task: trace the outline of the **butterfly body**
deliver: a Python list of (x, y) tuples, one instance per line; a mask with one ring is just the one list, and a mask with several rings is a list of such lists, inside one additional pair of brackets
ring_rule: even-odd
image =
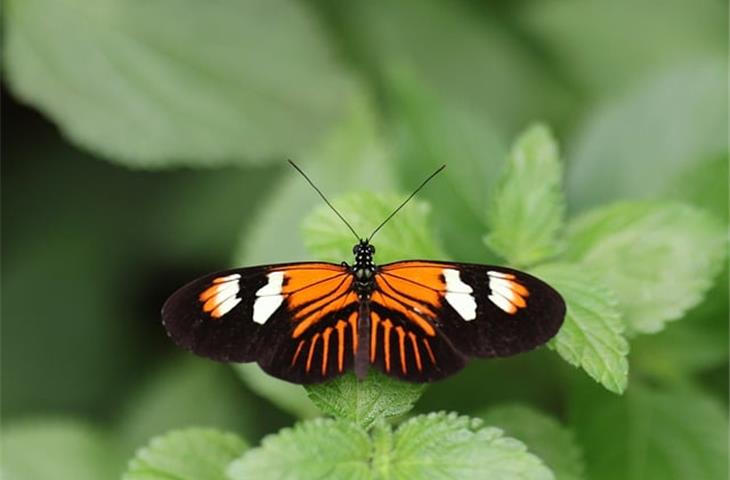
[(408, 381), (427, 382), (442, 378), (461, 370), (469, 358), (508, 356), (535, 348), (557, 333), (565, 313), (565, 305), (559, 294), (545, 283), (525, 273), (503, 267), (413, 259), (379, 266), (374, 261), (375, 248), (365, 239), (353, 247), (354, 264), (341, 263), (307, 262), (260, 266), (219, 272), (195, 280), (173, 294), (162, 309), (163, 323), (175, 343), (202, 356), (225, 362), (256, 362), (271, 375), (296, 383), (317, 383), (353, 369), (359, 377), (365, 376), (370, 367)]

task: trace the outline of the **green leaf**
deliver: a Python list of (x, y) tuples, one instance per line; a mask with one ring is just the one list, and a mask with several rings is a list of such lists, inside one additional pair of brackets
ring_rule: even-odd
[(538, 266), (532, 272), (552, 285), (563, 297), (567, 306), (565, 322), (556, 336), (548, 345), (569, 363), (580, 368), (610, 391), (617, 393), (623, 392), (627, 385), (628, 369), (627, 357), (629, 346), (623, 335), (624, 328), (614, 293), (602, 285), (598, 279), (580, 265), (555, 263)]
[(726, 53), (722, 57), (706, 60), (698, 60), (647, 79), (614, 102), (604, 104), (589, 116), (567, 155), (569, 168), (567, 179), (569, 204), (583, 209), (617, 200), (653, 198), (662, 193), (673, 183), (687, 181), (685, 174), (701, 161), (727, 152), (727, 110)]
[(395, 168), (405, 191), (414, 189), (420, 180), (445, 163), (448, 167), (418, 194), (418, 198), (429, 201), (434, 210), (433, 220), (437, 230), (452, 256), (462, 261), (487, 262), (489, 258), (480, 239), (486, 229), (486, 207), (492, 191), (498, 179), (494, 172), (499, 172), (506, 157), (506, 146), (490, 121), (468, 109), (451, 105), (425, 88), (411, 76), (401, 72), (392, 75), (390, 96), (392, 107), (390, 127), (394, 144)]
[[(445, 255), (435, 240), (428, 223), (429, 205), (421, 201), (413, 199), (398, 213), (396, 218), (386, 224), (377, 234), (373, 243), (377, 246), (374, 260), (380, 264), (406, 258), (443, 259)], [(309, 251), (319, 259), (338, 262), (352, 257), (352, 247), (357, 241), (349, 230), (328, 206), (322, 205), (303, 220), (302, 234)], [(371, 234), (406, 197), (393, 194), (376, 194), (365, 192), (347, 194), (334, 200), (333, 205), (348, 221), (359, 235), (364, 238)]]
[(365, 2), (333, 2), (345, 23), (341, 27), (360, 50), (355, 53), (366, 61), (376, 79), (387, 85), (389, 72), (395, 66), (407, 69), (429, 89), (440, 93), (450, 104), (468, 108), (479, 116), (486, 115), (496, 120), (507, 135), (517, 131), (534, 118), (535, 112), (557, 115), (570, 107), (571, 94), (552, 73), (550, 65), (511, 29), (512, 18), (491, 5), (449, 2), (447, 9), (439, 0), (409, 0), (398, 2), (383, 0), (370, 0)]
[(481, 428), (481, 420), (445, 413), (434, 413), (416, 417), (401, 425), (394, 433), (386, 423), (378, 423), (369, 437), (365, 430), (355, 424), (344, 420), (316, 419), (303, 422), (264, 439), (261, 446), (250, 450), (230, 466), (228, 473), (232, 480), (263, 478), (274, 480), (294, 478), (303, 480), (324, 478), (397, 480), (446, 479), (545, 480), (553, 478), (551, 472), (517, 440), (506, 437), (496, 428)]
[[(673, 65), (714, 53), (726, 56), (727, 36), (726, 10), (722, 4), (713, 0), (699, 0), (690, 4), (682, 0), (665, 0), (660, 15), (650, 2), (633, 2), (629, 0), (618, 0), (608, 3), (597, 0), (563, 0), (564, 1), (529, 2), (521, 3), (516, 12), (510, 11), (517, 21), (517, 29), (526, 33), (532, 41), (563, 75), (571, 79), (575, 90), (582, 90), (584, 94), (605, 97), (623, 89), (654, 71), (663, 70)], [(636, 123), (630, 122), (624, 128), (635, 128)], [(677, 91), (680, 96), (687, 92)], [(659, 122), (665, 118), (656, 117)]]
[(535, 456), (528, 452), (524, 445), (515, 439), (503, 436), (499, 429), (490, 427), (482, 428), (480, 420), (441, 412), (415, 417), (401, 425), (391, 437), (385, 432), (379, 432), (374, 460), (375, 478), (391, 480), (435, 479), (461, 479), (525, 480), (554, 479), (551, 471)]
[[(674, 383), (685, 384), (692, 381), (693, 375), (713, 368), (726, 367), (728, 360), (727, 310), (716, 319), (691, 317), (684, 321), (671, 324), (663, 331), (655, 335), (640, 336), (632, 340), (632, 367), (646, 376)], [(716, 293), (722, 297), (721, 292)]]
[(210, 429), (191, 428), (184, 430), (174, 431), (151, 440), (149, 445), (139, 450), (131, 462), (122, 480), (207, 480), (228, 480), (225, 474), (226, 469), (230, 462), (239, 456), (246, 450), (247, 446), (240, 438), (233, 434)]
[(519, 405), (505, 405), (492, 408), (480, 417), (488, 424), (501, 428), (508, 435), (518, 438), (527, 445), (528, 449), (542, 459), (547, 466), (551, 468), (557, 480), (580, 480), (584, 478), (584, 464), (582, 451), (576, 443), (573, 433), (554, 419), (530, 407)]
[(632, 203), (624, 202), (592, 211), (572, 221), (569, 230), (569, 258), (580, 263), (596, 275), (617, 294), (628, 330), (634, 333), (654, 333), (663, 329), (666, 322), (678, 319), (702, 300), (722, 265), (726, 249), (726, 236), (721, 225), (708, 214), (689, 206), (671, 203)]
[(117, 478), (123, 466), (123, 460), (107, 434), (85, 423), (68, 420), (37, 419), (20, 422), (8, 423), (2, 427), (2, 464), (0, 477), (9, 480), (93, 480)]
[(557, 144), (547, 127), (539, 124), (530, 128), (518, 138), (511, 152), (502, 181), (495, 193), (488, 214), (490, 233), (485, 237), (485, 241), (490, 248), (516, 266), (526, 266), (556, 255), (561, 247), (558, 237), (559, 232), (564, 223), (565, 201), (562, 191), (562, 171)]
[(726, 407), (705, 394), (697, 391), (682, 389), (658, 390), (635, 382), (623, 398), (615, 398), (588, 386), (574, 390), (571, 419), (579, 440), (585, 449), (587, 465), (587, 478), (594, 480), (644, 480), (651, 479), (674, 480), (700, 479), (707, 480), (724, 480), (728, 478), (728, 441), (727, 428), (728, 420)]
[(729, 168), (730, 159), (727, 153), (711, 157), (702, 161), (694, 162), (685, 169), (682, 173), (678, 174), (672, 183), (662, 195), (665, 198), (688, 203), (706, 210), (727, 223), (728, 219), (728, 192), (729, 188), (727, 180), (730, 175)]
[(305, 387), (311, 400), (326, 414), (349, 420), (365, 429), (369, 429), (376, 420), (389, 417), (401, 415), (411, 410), (425, 388), (424, 385), (405, 382), (393, 379), (375, 370), (371, 369), (367, 378), (359, 381), (354, 374), (349, 373), (326, 383), (311, 385)]
[[(170, 363), (147, 379), (141, 388), (133, 392), (130, 400), (126, 404), (118, 421), (117, 434), (130, 457), (138, 447), (159, 433), (196, 425), (239, 431), (244, 433), (246, 438), (256, 438), (263, 433), (258, 423), (259, 417), (253, 412), (264, 406), (264, 402), (256, 398), (241, 385), (226, 365), (217, 364), (194, 358), (187, 358)], [(213, 397), (216, 404), (215, 408), (204, 407)]]
[(265, 161), (298, 154), (314, 145), (340, 117), (352, 88), (344, 69), (336, 64), (313, 13), (301, 2), (282, 0), (266, 2), (226, 0), (204, 4), (193, 0), (148, 2), (56, 0), (13, 0), (6, 2), (6, 42), (4, 53), (6, 77), (14, 93), (52, 118), (70, 139), (111, 159), (133, 166), (204, 165)]
[(369, 460), (371, 453), (370, 439), (364, 430), (350, 422), (327, 419), (315, 419), (299, 423), (292, 428), (285, 429), (276, 434), (265, 437), (259, 447), (252, 449), (231, 464), (228, 470), (228, 475), (231, 480), (265, 479), (269, 480), (286, 479), (365, 479), (369, 478)]
[(249, 388), (281, 409), (300, 418), (310, 418), (319, 416), (319, 410), (309, 399), (305, 390), (300, 386), (278, 379), (267, 374), (256, 363), (234, 364), (234, 370)]

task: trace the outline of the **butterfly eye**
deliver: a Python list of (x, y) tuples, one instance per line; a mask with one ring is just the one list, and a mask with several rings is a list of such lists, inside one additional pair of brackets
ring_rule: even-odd
[(358, 252), (358, 245), (354, 245), (352, 251), (352, 253), (356, 255)]
[(373, 245), (369, 245), (369, 250), (371, 254), (374, 254), (375, 252), (375, 247)]

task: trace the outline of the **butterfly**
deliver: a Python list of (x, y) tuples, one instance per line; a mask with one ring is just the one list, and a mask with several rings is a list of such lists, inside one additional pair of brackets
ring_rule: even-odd
[(352, 370), (363, 379), (371, 367), (390, 375), (411, 382), (429, 382), (441, 379), (460, 371), (471, 358), (505, 357), (531, 350), (545, 343), (559, 331), (567, 309), (561, 295), (545, 282), (527, 273), (501, 266), (426, 260), (408, 260), (379, 265), (374, 262), (376, 250), (370, 240), (443, 166), (429, 177), (367, 238), (361, 238), (299, 167), (290, 161), (350, 229), (358, 240), (353, 249), (354, 263), (301, 262), (265, 265), (221, 271), (198, 278), (173, 293), (162, 307), (162, 320), (168, 334), (179, 347), (220, 362), (257, 362), (268, 374), (293, 383), (306, 384), (322, 382)]

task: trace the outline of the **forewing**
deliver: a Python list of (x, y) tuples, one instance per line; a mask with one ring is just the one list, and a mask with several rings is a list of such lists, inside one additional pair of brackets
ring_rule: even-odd
[(344, 371), (352, 362), (353, 350), (352, 345), (356, 338), (356, 321), (352, 321), (351, 311), (357, 311), (356, 296), (352, 291), (352, 277), (342, 265), (326, 263), (305, 262), (230, 270), (211, 274), (194, 281), (174, 293), (164, 305), (162, 315), (164, 324), (171, 338), (181, 347), (203, 356), (219, 361), (247, 362), (256, 361), (270, 374), (296, 383), (308, 383), (321, 381)]
[[(377, 289), (388, 301), (380, 301), (388, 310), (398, 312), (410, 331), (436, 343), (442, 344), (441, 355), (434, 353), (435, 363), (446, 371), (455, 369), (454, 357), (446, 347), (450, 347), (454, 354), (463, 358), (508, 356), (530, 350), (545, 343), (557, 333), (565, 317), (565, 304), (561, 296), (546, 283), (526, 273), (503, 267), (474, 264), (422, 261), (405, 261), (382, 266), (377, 275)], [(409, 354), (406, 348), (406, 356), (414, 357), (416, 352)]]

